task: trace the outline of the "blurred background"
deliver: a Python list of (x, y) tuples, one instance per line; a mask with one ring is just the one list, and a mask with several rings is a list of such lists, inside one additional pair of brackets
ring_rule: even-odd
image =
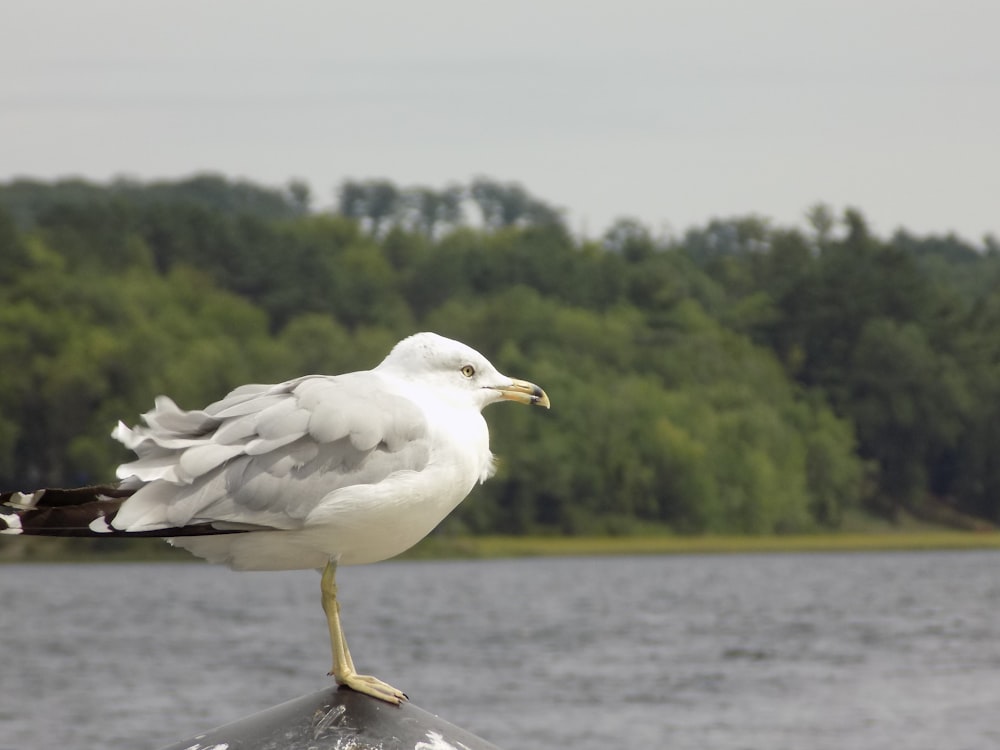
[(240, 383), (370, 367), (402, 336), (423, 328), (466, 340), (509, 371), (545, 384), (557, 404), (548, 421), (501, 409), (491, 415), (504, 465), (499, 477), (448, 522), (451, 530), (484, 533), (786, 532), (865, 527), (869, 516), (986, 529), (1000, 519), (1000, 333), (1000, 202), (1000, 54), (989, 36), (1000, 11), (989, 3), (766, 3), (513, 3), (487, 11), (456, 2), (402, 3), (9, 3), (0, 11), (0, 53), (10, 74), (2, 80), (0, 207), (3, 297), (0, 335), (0, 483), (16, 488), (103, 481), (123, 456), (106, 436), (118, 418), (131, 422), (162, 392), (195, 409)]
[[(239, 384), (372, 367), (403, 335), (431, 329), (478, 347), (502, 370), (543, 385), (554, 402), (550, 414), (498, 408), (488, 412), (501, 471), (446, 521), (436, 538), (465, 539), (488, 535), (642, 538), (802, 535), (818, 539), (907, 534), (918, 547), (943, 530), (964, 533), (962, 546), (996, 546), (1000, 507), (1000, 192), (999, 5), (985, 1), (641, 2), (373, 3), (11, 0), (0, 7), (0, 404), (0, 488), (17, 489), (107, 481), (126, 455), (108, 436), (117, 419), (133, 424), (160, 392), (196, 409)], [(981, 609), (963, 615), (962, 602), (916, 606), (997, 553), (940, 566), (933, 556), (913, 559), (913, 576), (937, 575), (938, 585), (901, 599), (888, 628), (870, 599), (852, 603), (847, 585), (837, 617), (871, 616), (874, 654), (901, 623), (922, 621), (935, 641), (920, 641), (920, 654), (984, 641)], [(764, 647), (720, 638), (697, 679), (771, 658), (798, 604), (752, 597), (750, 610), (773, 601), (776, 625)], [(936, 703), (931, 681), (919, 705), (902, 702), (900, 726), (869, 716), (879, 733), (853, 737), (852, 747), (917, 746), (905, 732)], [(109, 546), (4, 543), (0, 558), (21, 559), (110, 552)], [(691, 746), (739, 747), (739, 719), (731, 736), (693, 732)], [(779, 670), (774, 707), (809, 691)], [(726, 609), (712, 606), (694, 613), (693, 633)], [(976, 744), (997, 736), (985, 720), (968, 731)], [(986, 669), (976, 695), (1000, 688), (994, 669)], [(760, 685), (743, 686), (718, 699), (730, 705)], [(975, 607), (1000, 595), (981, 580)], [(884, 588), (906, 579), (889, 560)], [(125, 554), (150, 555), (151, 542), (136, 542)], [(864, 579), (853, 566), (836, 581)], [(765, 743), (781, 748), (781, 727)]]

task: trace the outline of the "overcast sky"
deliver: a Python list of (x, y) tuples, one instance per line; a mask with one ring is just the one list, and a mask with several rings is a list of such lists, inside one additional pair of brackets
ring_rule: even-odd
[(332, 203), (335, 186), (346, 178), (387, 177), (401, 185), (465, 183), (478, 174), (521, 183), (533, 194), (566, 210), (571, 228), (595, 236), (619, 215), (635, 216), (657, 231), (678, 232), (712, 218), (757, 213), (782, 224), (796, 223), (815, 202), (858, 207), (882, 235), (902, 226), (917, 233), (954, 231), (973, 241), (1000, 230), (1000, 7), (996, 0), (700, 0), (578, 0), (478, 2), (471, 0), (284, 0), (3, 0), (0, 17), (0, 177), (172, 178), (208, 170), (277, 186), (299, 177), (311, 184), (318, 207)]

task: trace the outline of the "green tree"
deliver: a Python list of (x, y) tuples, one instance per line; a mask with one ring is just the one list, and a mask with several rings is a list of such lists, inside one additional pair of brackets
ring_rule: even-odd
[(462, 205), (463, 189), (459, 186), (453, 185), (439, 191), (426, 187), (409, 188), (404, 190), (402, 200), (409, 217), (409, 223), (428, 238), (436, 238), (440, 228), (456, 227), (464, 222), (464, 213)]
[(338, 190), (338, 208), (341, 215), (353, 218), (366, 223), (370, 234), (376, 237), (380, 236), (386, 227), (400, 217), (403, 208), (401, 191), (392, 181), (381, 179), (372, 179), (361, 182), (349, 180), (343, 182)]
[(479, 177), (472, 182), (469, 189), (470, 196), (479, 209), (484, 225), (493, 230), (512, 227), (521, 224), (528, 224), (540, 226), (563, 226), (562, 218), (558, 210), (532, 196), (518, 183), (503, 183), (484, 177)]

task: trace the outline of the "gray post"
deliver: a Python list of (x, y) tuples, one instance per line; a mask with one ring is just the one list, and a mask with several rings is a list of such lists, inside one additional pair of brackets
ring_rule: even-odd
[(408, 702), (394, 706), (348, 689), (332, 687), (292, 700), (191, 738), (170, 745), (162, 750), (341, 750), (348, 747), (362, 750), (499, 750), (494, 745)]

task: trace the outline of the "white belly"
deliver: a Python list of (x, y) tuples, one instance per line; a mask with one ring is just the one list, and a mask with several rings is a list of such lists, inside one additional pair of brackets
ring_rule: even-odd
[(301, 529), (253, 532), (214, 536), (173, 538), (170, 542), (212, 562), (222, 563), (241, 570), (278, 570), (320, 568), (333, 558), (343, 565), (365, 564), (391, 558), (410, 548), (428, 534), (466, 497), (478, 478), (474, 472), (453, 465), (446, 469), (432, 466), (420, 472), (405, 472), (374, 485), (354, 486), (332, 492), (310, 515)]

